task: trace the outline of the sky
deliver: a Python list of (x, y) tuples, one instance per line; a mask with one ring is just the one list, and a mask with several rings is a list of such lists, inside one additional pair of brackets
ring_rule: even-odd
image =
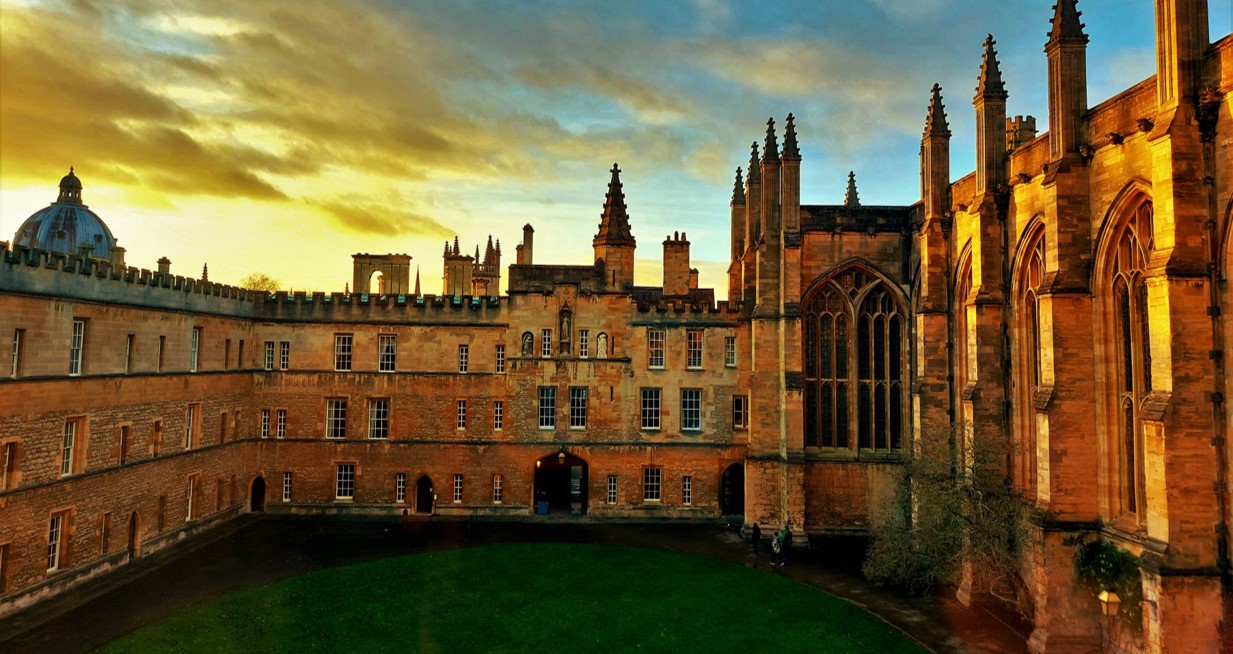
[[(952, 131), (952, 172), (955, 179), (974, 168), (972, 100), (986, 32), (994, 35), (1009, 95), (1008, 114), (1035, 115), (1042, 130), (1048, 124), (1044, 49), (1053, 0), (903, 0), (763, 2), (660, 0), (617, 2), (139, 0), (0, 0), (0, 240), (10, 240), (26, 217), (55, 200), (58, 180), (73, 166), (84, 184), (83, 199), (110, 226), (130, 265), (152, 269), (161, 255), (172, 259), (172, 273), (196, 277), (208, 262), (211, 281), (233, 283), (254, 271), (268, 274), (293, 290), (340, 291), (351, 278), (351, 253), (408, 253), (420, 267), (424, 293), (440, 293), (443, 243), (457, 235), (466, 253), (492, 236), (503, 244), (503, 267), (511, 263), (525, 223), (536, 227), (535, 263), (589, 264), (611, 165), (619, 161), (637, 251), (636, 284), (661, 284), (662, 240), (673, 231), (687, 232), (702, 284), (726, 296), (729, 208), (735, 168), (747, 164), (751, 141), (762, 141), (767, 118), (794, 114), (802, 152), (802, 204), (839, 204), (852, 169), (864, 204), (911, 204), (919, 198), (918, 149), (931, 85), (940, 82)], [(1154, 73), (1153, 0), (1080, 0), (1088, 35), (1089, 102), (1096, 104)], [(1212, 41), (1233, 29), (1233, 1), (1210, 2)]]

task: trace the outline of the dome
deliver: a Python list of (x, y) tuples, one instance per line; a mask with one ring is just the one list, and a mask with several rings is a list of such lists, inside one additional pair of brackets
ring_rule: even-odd
[(79, 254), (79, 247), (85, 245), (92, 246), (91, 256), (98, 258), (110, 258), (117, 241), (102, 219), (81, 202), (81, 182), (70, 168), (70, 173), (61, 180), (59, 195), (56, 202), (30, 216), (18, 229), (13, 244), (73, 255)]

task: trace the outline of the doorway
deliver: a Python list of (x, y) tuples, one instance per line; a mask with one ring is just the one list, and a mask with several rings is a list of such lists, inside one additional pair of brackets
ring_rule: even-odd
[(561, 451), (544, 457), (535, 462), (535, 469), (533, 495), (534, 501), (533, 509), (537, 515), (557, 514), (578, 516), (586, 513), (587, 505), (587, 463), (581, 458)]
[(745, 510), (744, 504), (745, 486), (744, 464), (739, 462), (732, 464), (725, 469), (722, 476), (720, 501), (721, 505), (721, 514), (727, 516), (744, 516)]
[(135, 558), (137, 555), (140, 543), (139, 538), (139, 531), (140, 521), (138, 513), (135, 511), (130, 514), (128, 526), (127, 554), (130, 559)]
[(416, 482), (415, 506), (414, 511), (418, 514), (431, 514), (433, 511), (434, 497), (434, 492), (432, 480), (426, 475), (422, 475)]
[(261, 512), (264, 510), (266, 486), (263, 476), (258, 476), (253, 480), (250, 493), (249, 512)]

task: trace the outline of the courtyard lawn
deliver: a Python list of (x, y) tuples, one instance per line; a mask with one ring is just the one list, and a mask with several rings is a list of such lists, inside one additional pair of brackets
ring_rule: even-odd
[(563, 652), (805, 652), (924, 652), (923, 648), (873, 615), (821, 591), (778, 576), (727, 562), (660, 550), (582, 544), (542, 543), (486, 546), (404, 556), (311, 573), (272, 584), (249, 588), (189, 609), (109, 644), (102, 652)]

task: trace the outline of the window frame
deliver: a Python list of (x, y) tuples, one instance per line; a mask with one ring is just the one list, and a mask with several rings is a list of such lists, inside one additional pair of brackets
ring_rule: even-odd
[[(662, 389), (657, 387), (642, 387), (640, 391), (640, 431), (658, 431), (662, 429)], [(648, 405), (648, 401), (653, 399), (653, 407)]]
[(84, 352), (86, 325), (86, 319), (73, 319), (72, 326), (70, 349), (69, 376), (80, 376), (84, 368)]
[(404, 472), (397, 472), (395, 476), (395, 503), (404, 504), (406, 503), (406, 482), (407, 474)]
[(453, 488), (452, 503), (459, 504), (463, 501), (463, 473), (455, 473), (453, 476)]
[(643, 503), (662, 503), (663, 499), (662, 489), (663, 475), (663, 468), (660, 466), (644, 466), (642, 483), (643, 491)]
[(606, 503), (610, 505), (616, 504), (619, 498), (618, 489), (617, 475), (608, 475), (607, 480), (607, 486)]
[(458, 344), (458, 373), (463, 374), (468, 373), (469, 367), (469, 344)]
[(357, 464), (353, 462), (338, 462), (336, 465), (336, 484), (334, 501), (339, 502), (345, 502), (354, 501), (356, 489), (357, 471)]
[(652, 327), (647, 330), (648, 369), (657, 370), (664, 369), (665, 365), (665, 353), (666, 333), (665, 329)]
[(378, 372), (387, 373), (392, 373), (397, 371), (397, 335), (393, 333), (380, 333), (378, 336)]
[(749, 397), (745, 395), (734, 395), (732, 398), (732, 428), (735, 430), (747, 430), (749, 427), (750, 416), (749, 411)]
[(200, 350), (201, 344), (202, 328), (198, 326), (192, 327), (190, 350), (189, 372), (197, 372), (200, 364)]
[(274, 368), (275, 341), (264, 341), (263, 366), (263, 370), (268, 371), (272, 371)]
[(493, 431), (503, 431), (504, 400), (495, 400), (493, 403)]
[(681, 388), (680, 393), (680, 431), (698, 432), (702, 430), (702, 388)]
[(581, 329), (578, 333), (579, 347), (578, 349), (579, 357), (584, 359), (589, 358), (589, 330), (585, 329)]
[(330, 397), (325, 399), (325, 438), (331, 440), (345, 440), (347, 429), (347, 397)]
[(368, 398), (368, 439), (373, 440), (390, 440), (391, 398)]
[(552, 354), (552, 344), (553, 332), (551, 328), (545, 328), (541, 330), (541, 347), (540, 358), (551, 358)]
[(682, 506), (692, 506), (692, 475), (682, 475)]
[(456, 411), (455, 415), (456, 419), (456, 430), (463, 431), (467, 429), (467, 399), (456, 399)]
[(47, 557), (46, 556), (47, 566), (46, 571), (50, 573), (58, 571), (64, 567), (63, 557), (67, 532), (67, 522), (68, 512), (57, 512), (51, 514), (49, 519)]
[(334, 371), (339, 372), (350, 372), (353, 368), (353, 357), (354, 333), (335, 333), (334, 362)]
[(539, 430), (552, 430), (556, 429), (556, 407), (557, 387), (553, 386), (537, 386), (537, 414), (538, 418), (537, 422)]
[(21, 370), (20, 367), (23, 341), (25, 334), (25, 329), (14, 329), (13, 334), (13, 339), (11, 351), (10, 373), (10, 377), (14, 379), (19, 378)]
[(282, 439), (286, 437), (287, 415), (287, 409), (275, 409), (275, 439)]
[(727, 368), (736, 368), (736, 336), (725, 336), (725, 345), (724, 366)]
[(495, 373), (506, 373), (506, 367), (505, 344), (496, 344), (495, 357)]
[(268, 439), (271, 434), (271, 410), (267, 408), (261, 409), (260, 428), (260, 439)]
[(292, 487), (293, 473), (289, 471), (283, 471), (281, 502), (290, 502), (292, 498)]
[(570, 386), (569, 391), (570, 414), (569, 417), (569, 428), (573, 430), (583, 430), (587, 428), (588, 398), (589, 394), (588, 387), (580, 387)]
[(279, 346), (280, 350), (279, 355), (279, 371), (285, 371), (289, 369), (289, 365), (290, 341), (280, 341)]
[(689, 328), (685, 330), (686, 332), (686, 370), (702, 370), (704, 358), (704, 330), (699, 328)]
[(493, 498), (492, 500), (494, 504), (503, 504), (503, 475), (500, 473), (494, 473), (493, 478)]

